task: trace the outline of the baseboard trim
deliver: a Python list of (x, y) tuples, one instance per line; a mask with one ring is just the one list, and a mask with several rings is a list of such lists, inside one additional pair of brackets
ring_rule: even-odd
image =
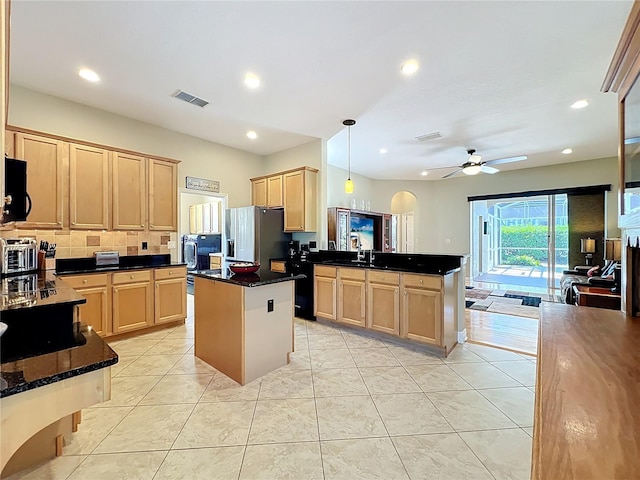
[(457, 339), (458, 343), (465, 343), (467, 339), (467, 335), (466, 328), (465, 328), (461, 331), (457, 332)]

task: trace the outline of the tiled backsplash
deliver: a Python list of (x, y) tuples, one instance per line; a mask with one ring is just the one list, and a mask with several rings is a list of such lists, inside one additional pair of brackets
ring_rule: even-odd
[[(144, 232), (100, 231), (56, 230), (0, 230), (0, 237), (8, 238), (25, 237), (35, 238), (39, 244), (43, 240), (57, 245), (56, 258), (92, 257), (95, 251), (118, 251), (120, 255), (129, 255), (164, 254), (175, 253), (167, 248), (170, 241), (177, 245), (177, 232)], [(143, 242), (148, 243), (145, 251), (142, 246)]]

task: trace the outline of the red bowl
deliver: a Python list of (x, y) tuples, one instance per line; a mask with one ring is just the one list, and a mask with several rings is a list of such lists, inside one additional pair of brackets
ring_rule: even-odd
[(260, 263), (255, 263), (250, 265), (244, 264), (230, 264), (229, 269), (235, 274), (244, 274), (253, 273), (260, 269)]

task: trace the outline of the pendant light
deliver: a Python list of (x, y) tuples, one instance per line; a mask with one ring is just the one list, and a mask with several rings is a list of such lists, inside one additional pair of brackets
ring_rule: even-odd
[(343, 121), (343, 125), (348, 126), (348, 178), (344, 185), (345, 193), (352, 194), (354, 190), (354, 186), (353, 182), (350, 177), (351, 157), (351, 126), (355, 125), (356, 121), (352, 119), (348, 119)]

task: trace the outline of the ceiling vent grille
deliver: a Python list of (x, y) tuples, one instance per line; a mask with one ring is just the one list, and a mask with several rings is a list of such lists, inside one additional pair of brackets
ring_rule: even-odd
[(439, 132), (433, 132), (428, 134), (420, 135), (415, 137), (416, 139), (417, 140), (421, 142), (426, 141), (438, 139), (443, 137), (443, 135)]
[(198, 106), (202, 108), (209, 104), (209, 102), (203, 99), (196, 97), (185, 92), (181, 90), (178, 90), (171, 95), (171, 96), (178, 99), (194, 105)]

